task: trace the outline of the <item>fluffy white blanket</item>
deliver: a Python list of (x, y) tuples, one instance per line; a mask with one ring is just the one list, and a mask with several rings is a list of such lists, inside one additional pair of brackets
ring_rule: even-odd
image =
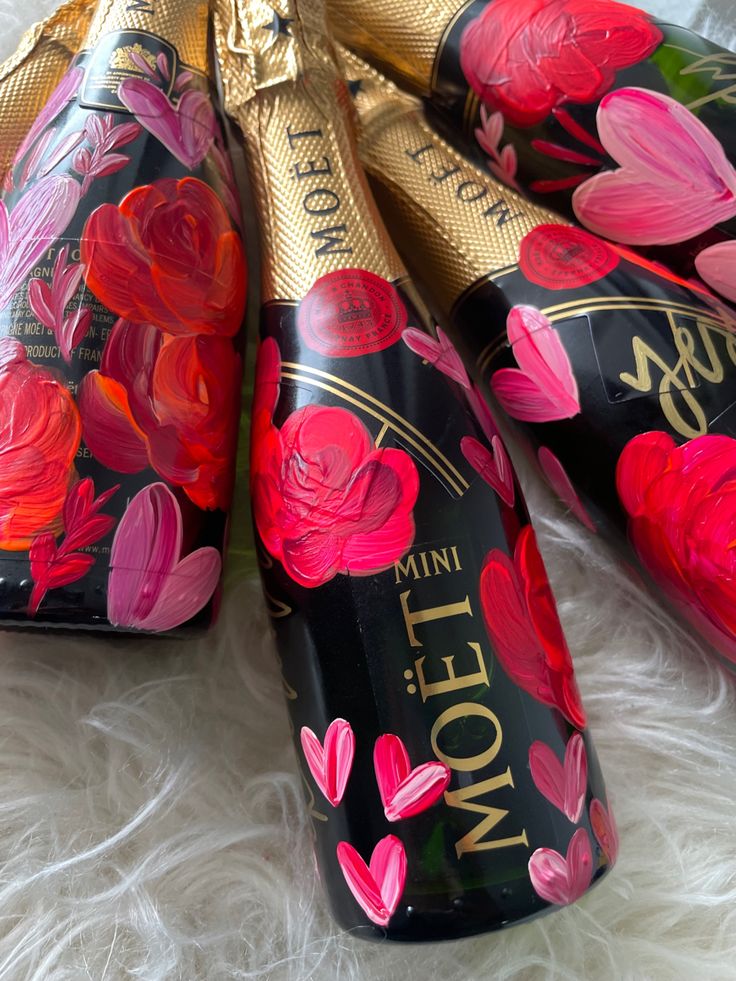
[[(231, 575), (222, 622), (215, 636), (196, 645), (5, 633), (0, 635), (0, 979), (46, 981), (252, 978), (273, 981), (387, 981), (541, 979), (624, 981), (628, 979), (736, 980), (736, 680), (637, 593), (597, 544), (572, 524), (534, 481), (527, 478), (530, 496), (620, 827), (623, 849), (616, 871), (578, 905), (530, 925), (460, 943), (412, 948), (366, 945), (334, 930), (316, 880), (277, 671), (257, 586)], [(671, 20), (689, 23), (725, 45), (734, 40), (733, 0), (648, 0), (643, 6)], [(11, 51), (23, 27), (52, 9), (56, 0), (0, 0), (0, 58)]]

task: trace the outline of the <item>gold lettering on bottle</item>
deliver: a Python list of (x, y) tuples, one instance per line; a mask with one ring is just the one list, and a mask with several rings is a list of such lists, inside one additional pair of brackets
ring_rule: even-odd
[(462, 787), (454, 791), (446, 791), (444, 797), (448, 806), (484, 815), (483, 819), (467, 834), (455, 843), (456, 853), (459, 859), (464, 853), (492, 850), (517, 845), (529, 846), (526, 830), (522, 829), (519, 834), (500, 839), (485, 839), (508, 814), (508, 810), (481, 803), (476, 800), (480, 796), (494, 792), (506, 786), (515, 789), (510, 766), (504, 772), (496, 776), (469, 786)]
[(469, 599), (467, 595), (463, 601), (417, 611), (409, 611), (408, 601), (412, 591), (408, 590), (400, 595), (401, 605), (408, 637), (412, 647), (423, 647), (422, 643), (417, 639), (414, 627), (418, 624), (460, 615), (473, 615)]
[(424, 671), (424, 664), (427, 656), (422, 656), (414, 662), (415, 670), (419, 685), (422, 701), (426, 702), (430, 697), (481, 685), (489, 685), (489, 680), (480, 643), (467, 641), (467, 646), (474, 652), (477, 670), (467, 674), (457, 675), (454, 667), (455, 655), (445, 656), (440, 659), (445, 666), (446, 676), (442, 680), (427, 681)]
[(399, 560), (394, 564), (395, 572), (395, 584), (399, 584), (404, 579), (411, 577), (415, 580), (440, 575), (446, 572), (452, 572), (463, 571), (460, 563), (457, 546), (449, 546), (441, 549), (418, 553), (418, 557), (422, 566), (422, 573), (417, 569), (417, 554), (413, 553), (406, 557), (405, 561)]

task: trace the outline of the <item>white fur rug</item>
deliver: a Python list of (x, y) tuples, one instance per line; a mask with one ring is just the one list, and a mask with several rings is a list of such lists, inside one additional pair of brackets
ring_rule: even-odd
[[(622, 853), (616, 871), (578, 905), (530, 925), (460, 943), (413, 948), (369, 945), (335, 931), (326, 911), (314, 871), (280, 686), (257, 586), (231, 570), (223, 618), (216, 636), (197, 645), (0, 633), (0, 979), (46, 981), (267, 979), (271, 981), (460, 981), (562, 979), (566, 981), (637, 981), (641, 979), (736, 980), (736, 680), (642, 599), (597, 544), (562, 515), (538, 484), (527, 479), (541, 537), (621, 831)], [(651, 11), (693, 25), (722, 43), (734, 41), (733, 0), (648, 0)], [(53, 8), (55, 0), (0, 0), (0, 58), (10, 52), (22, 28)]]

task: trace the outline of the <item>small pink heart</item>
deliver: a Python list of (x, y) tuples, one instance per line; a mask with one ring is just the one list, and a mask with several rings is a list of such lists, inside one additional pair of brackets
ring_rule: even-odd
[(529, 859), (529, 872), (533, 887), (539, 896), (549, 902), (561, 906), (573, 903), (583, 895), (589, 886), (592, 879), (593, 869), (592, 848), (587, 831), (580, 827), (573, 835), (568, 847), (566, 858), (554, 850), (546, 848), (538, 848)]
[(388, 835), (379, 841), (374, 849), (368, 866), (354, 847), (343, 840), (337, 846), (337, 858), (348, 886), (356, 900), (371, 921), (382, 926), (387, 926), (398, 905), (405, 886), (407, 863), (404, 845), (395, 835)]
[(491, 388), (504, 409), (511, 417), (522, 421), (543, 422), (572, 418), (581, 412), (578, 388), (567, 352), (548, 318), (533, 306), (519, 306), (512, 308), (507, 318), (507, 337), (520, 368), (503, 368), (496, 371), (491, 378)]
[(466, 459), (478, 473), (493, 489), (509, 507), (513, 507), (515, 500), (514, 476), (511, 464), (503, 443), (499, 435), (494, 435), (491, 440), (493, 452), (489, 451), (482, 443), (473, 437), (464, 437), (461, 441), (461, 450)]
[(438, 761), (427, 762), (412, 769), (407, 751), (401, 739), (393, 734), (385, 734), (377, 738), (374, 749), (374, 768), (386, 819), (392, 822), (413, 816), (426, 810), (438, 800), (448, 786), (451, 776), (450, 770), (445, 764)]
[(579, 497), (567, 473), (559, 459), (547, 447), (541, 447), (538, 452), (538, 460), (543, 473), (551, 487), (560, 499), (578, 519), (586, 527), (593, 533), (597, 532), (596, 526)]
[(352, 766), (355, 750), (355, 738), (350, 723), (338, 717), (330, 723), (325, 735), (324, 748), (313, 731), (306, 726), (301, 729), (300, 735), (302, 748), (313, 778), (328, 801), (335, 807), (339, 805), (343, 797)]
[(606, 808), (600, 800), (594, 799), (591, 803), (589, 811), (591, 826), (598, 842), (611, 865), (615, 864), (618, 855), (619, 847), (619, 839), (616, 824), (610, 808)]
[(563, 765), (550, 746), (538, 740), (532, 744), (529, 751), (529, 762), (532, 778), (538, 790), (573, 823), (578, 823), (583, 809), (587, 785), (587, 756), (583, 739), (577, 732), (568, 740)]
[(406, 328), (402, 334), (402, 340), (412, 351), (430, 363), (440, 371), (469, 390), (471, 386), (464, 364), (448, 338), (441, 328), (436, 327), (437, 339), (415, 328)]

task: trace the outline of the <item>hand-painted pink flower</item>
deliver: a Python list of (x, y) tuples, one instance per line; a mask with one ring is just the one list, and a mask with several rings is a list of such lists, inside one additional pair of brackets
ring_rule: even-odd
[(533, 887), (541, 898), (551, 903), (562, 906), (572, 904), (585, 893), (591, 883), (593, 871), (593, 860), (590, 839), (587, 831), (580, 827), (573, 835), (569, 844), (566, 857), (553, 849), (545, 848), (538, 848), (529, 859), (529, 872)]
[(586, 719), (575, 680), (573, 665), (532, 526), (527, 524), (521, 531), (516, 543), (513, 560), (497, 548), (490, 551), (485, 561), (480, 577), (480, 595), (484, 620), (500, 664), (513, 682), (537, 700), (558, 710), (579, 730), (585, 727)]
[(108, 586), (108, 617), (112, 625), (157, 632), (173, 629), (195, 616), (211, 598), (218, 583), (221, 570), (221, 554), (213, 547), (202, 547), (181, 558), (183, 537), (182, 516), (178, 501), (164, 484), (154, 483), (144, 488), (133, 498), (117, 528), (112, 545)]
[(600, 138), (608, 154), (620, 164), (620, 168), (595, 175), (577, 189), (573, 197), (574, 211), (581, 223), (594, 232), (620, 242), (634, 245), (667, 244), (682, 242), (736, 216), (736, 171), (729, 161), (722, 146), (708, 128), (688, 109), (667, 95), (637, 88), (623, 88), (606, 96), (599, 107), (597, 121)]
[(43, 257), (51, 246), (65, 231), (76, 211), (81, 195), (80, 185), (72, 178), (52, 176), (41, 179), (26, 190), (9, 214), (4, 201), (0, 201), (0, 310), (4, 309), (34, 267)]
[(654, 580), (688, 620), (728, 659), (736, 662), (736, 550), (732, 547), (736, 537), (736, 439), (723, 435), (704, 435), (677, 446), (671, 436), (663, 432), (649, 432), (636, 437), (625, 446), (617, 465), (616, 480), (619, 497), (629, 517), (629, 538), (641, 562)]
[(595, 799), (591, 802), (589, 813), (592, 830), (610, 865), (614, 865), (617, 859), (619, 850), (619, 837), (613, 814), (610, 808), (606, 808), (600, 800)]
[(696, 258), (695, 265), (698, 273), (708, 285), (728, 299), (736, 302), (736, 241), (726, 241), (703, 250)]
[(339, 805), (344, 795), (353, 762), (355, 750), (355, 737), (350, 725), (346, 720), (338, 718), (332, 721), (326, 730), (323, 747), (315, 733), (307, 726), (302, 727), (300, 737), (302, 748), (311, 773), (317, 785), (328, 801), (335, 807)]
[(506, 412), (515, 419), (531, 422), (544, 422), (575, 417), (581, 411), (578, 388), (569, 358), (559, 337), (546, 316), (532, 306), (515, 306), (509, 313), (507, 321), (507, 335), (519, 368), (503, 368), (495, 372), (491, 378), (491, 389)]
[(535, 741), (529, 749), (529, 765), (532, 778), (539, 792), (556, 807), (565, 814), (569, 821), (577, 824), (583, 811), (587, 787), (587, 754), (582, 736), (576, 732), (570, 737), (565, 750), (564, 763), (561, 763), (551, 747), (540, 741)]
[(120, 84), (118, 92), (120, 100), (144, 127), (156, 138), (186, 167), (193, 169), (203, 161), (213, 143), (217, 125), (213, 106), (205, 93), (195, 90), (184, 92), (176, 107), (156, 85), (145, 79), (127, 78)]
[(414, 537), (413, 509), (419, 490), (419, 476), (412, 458), (404, 450), (375, 448), (372, 437), (359, 418), (347, 409), (308, 404), (292, 413), (279, 430), (271, 423), (279, 392), (280, 355), (276, 342), (270, 339), (262, 343), (256, 368), (256, 386), (252, 410), (251, 485), (255, 522), (265, 549), (282, 563), (289, 577), (306, 587), (317, 587), (329, 581), (337, 574), (370, 575), (387, 569), (409, 549)]
[(402, 740), (393, 734), (384, 734), (377, 739), (374, 748), (374, 770), (387, 821), (394, 822), (422, 813), (437, 802), (449, 785), (451, 774), (449, 767), (440, 761), (435, 760), (421, 764), (412, 769), (407, 750)]
[(82, 264), (67, 265), (70, 248), (67, 244), (60, 250), (54, 265), (51, 286), (39, 278), (32, 279), (28, 286), (28, 301), (33, 312), (41, 323), (53, 332), (59, 345), (62, 356), (67, 363), (71, 362), (72, 352), (86, 336), (92, 323), (92, 309), (79, 306), (67, 315), (65, 311), (72, 300), (80, 284), (83, 272)]
[(356, 900), (371, 921), (381, 926), (387, 926), (398, 905), (405, 886), (407, 867), (406, 853), (402, 843), (395, 835), (388, 835), (379, 841), (375, 847), (368, 866), (353, 846), (344, 840), (337, 845), (337, 858), (348, 886)]
[(543, 473), (553, 490), (579, 521), (593, 533), (597, 532), (595, 524), (579, 497), (568, 475), (559, 459), (547, 447), (541, 447), (538, 452), (538, 460)]
[(482, 478), (501, 498), (509, 507), (513, 507), (515, 500), (515, 491), (514, 474), (512, 466), (500, 436), (494, 435), (491, 440), (492, 452), (478, 440), (473, 437), (464, 437), (461, 441), (461, 450), (466, 459)]
[(431, 364), (444, 374), (460, 384), (466, 389), (470, 389), (470, 382), (464, 364), (447, 336), (441, 328), (436, 327), (437, 339), (433, 338), (424, 332), (414, 328), (406, 328), (402, 334), (402, 340), (413, 352)]

